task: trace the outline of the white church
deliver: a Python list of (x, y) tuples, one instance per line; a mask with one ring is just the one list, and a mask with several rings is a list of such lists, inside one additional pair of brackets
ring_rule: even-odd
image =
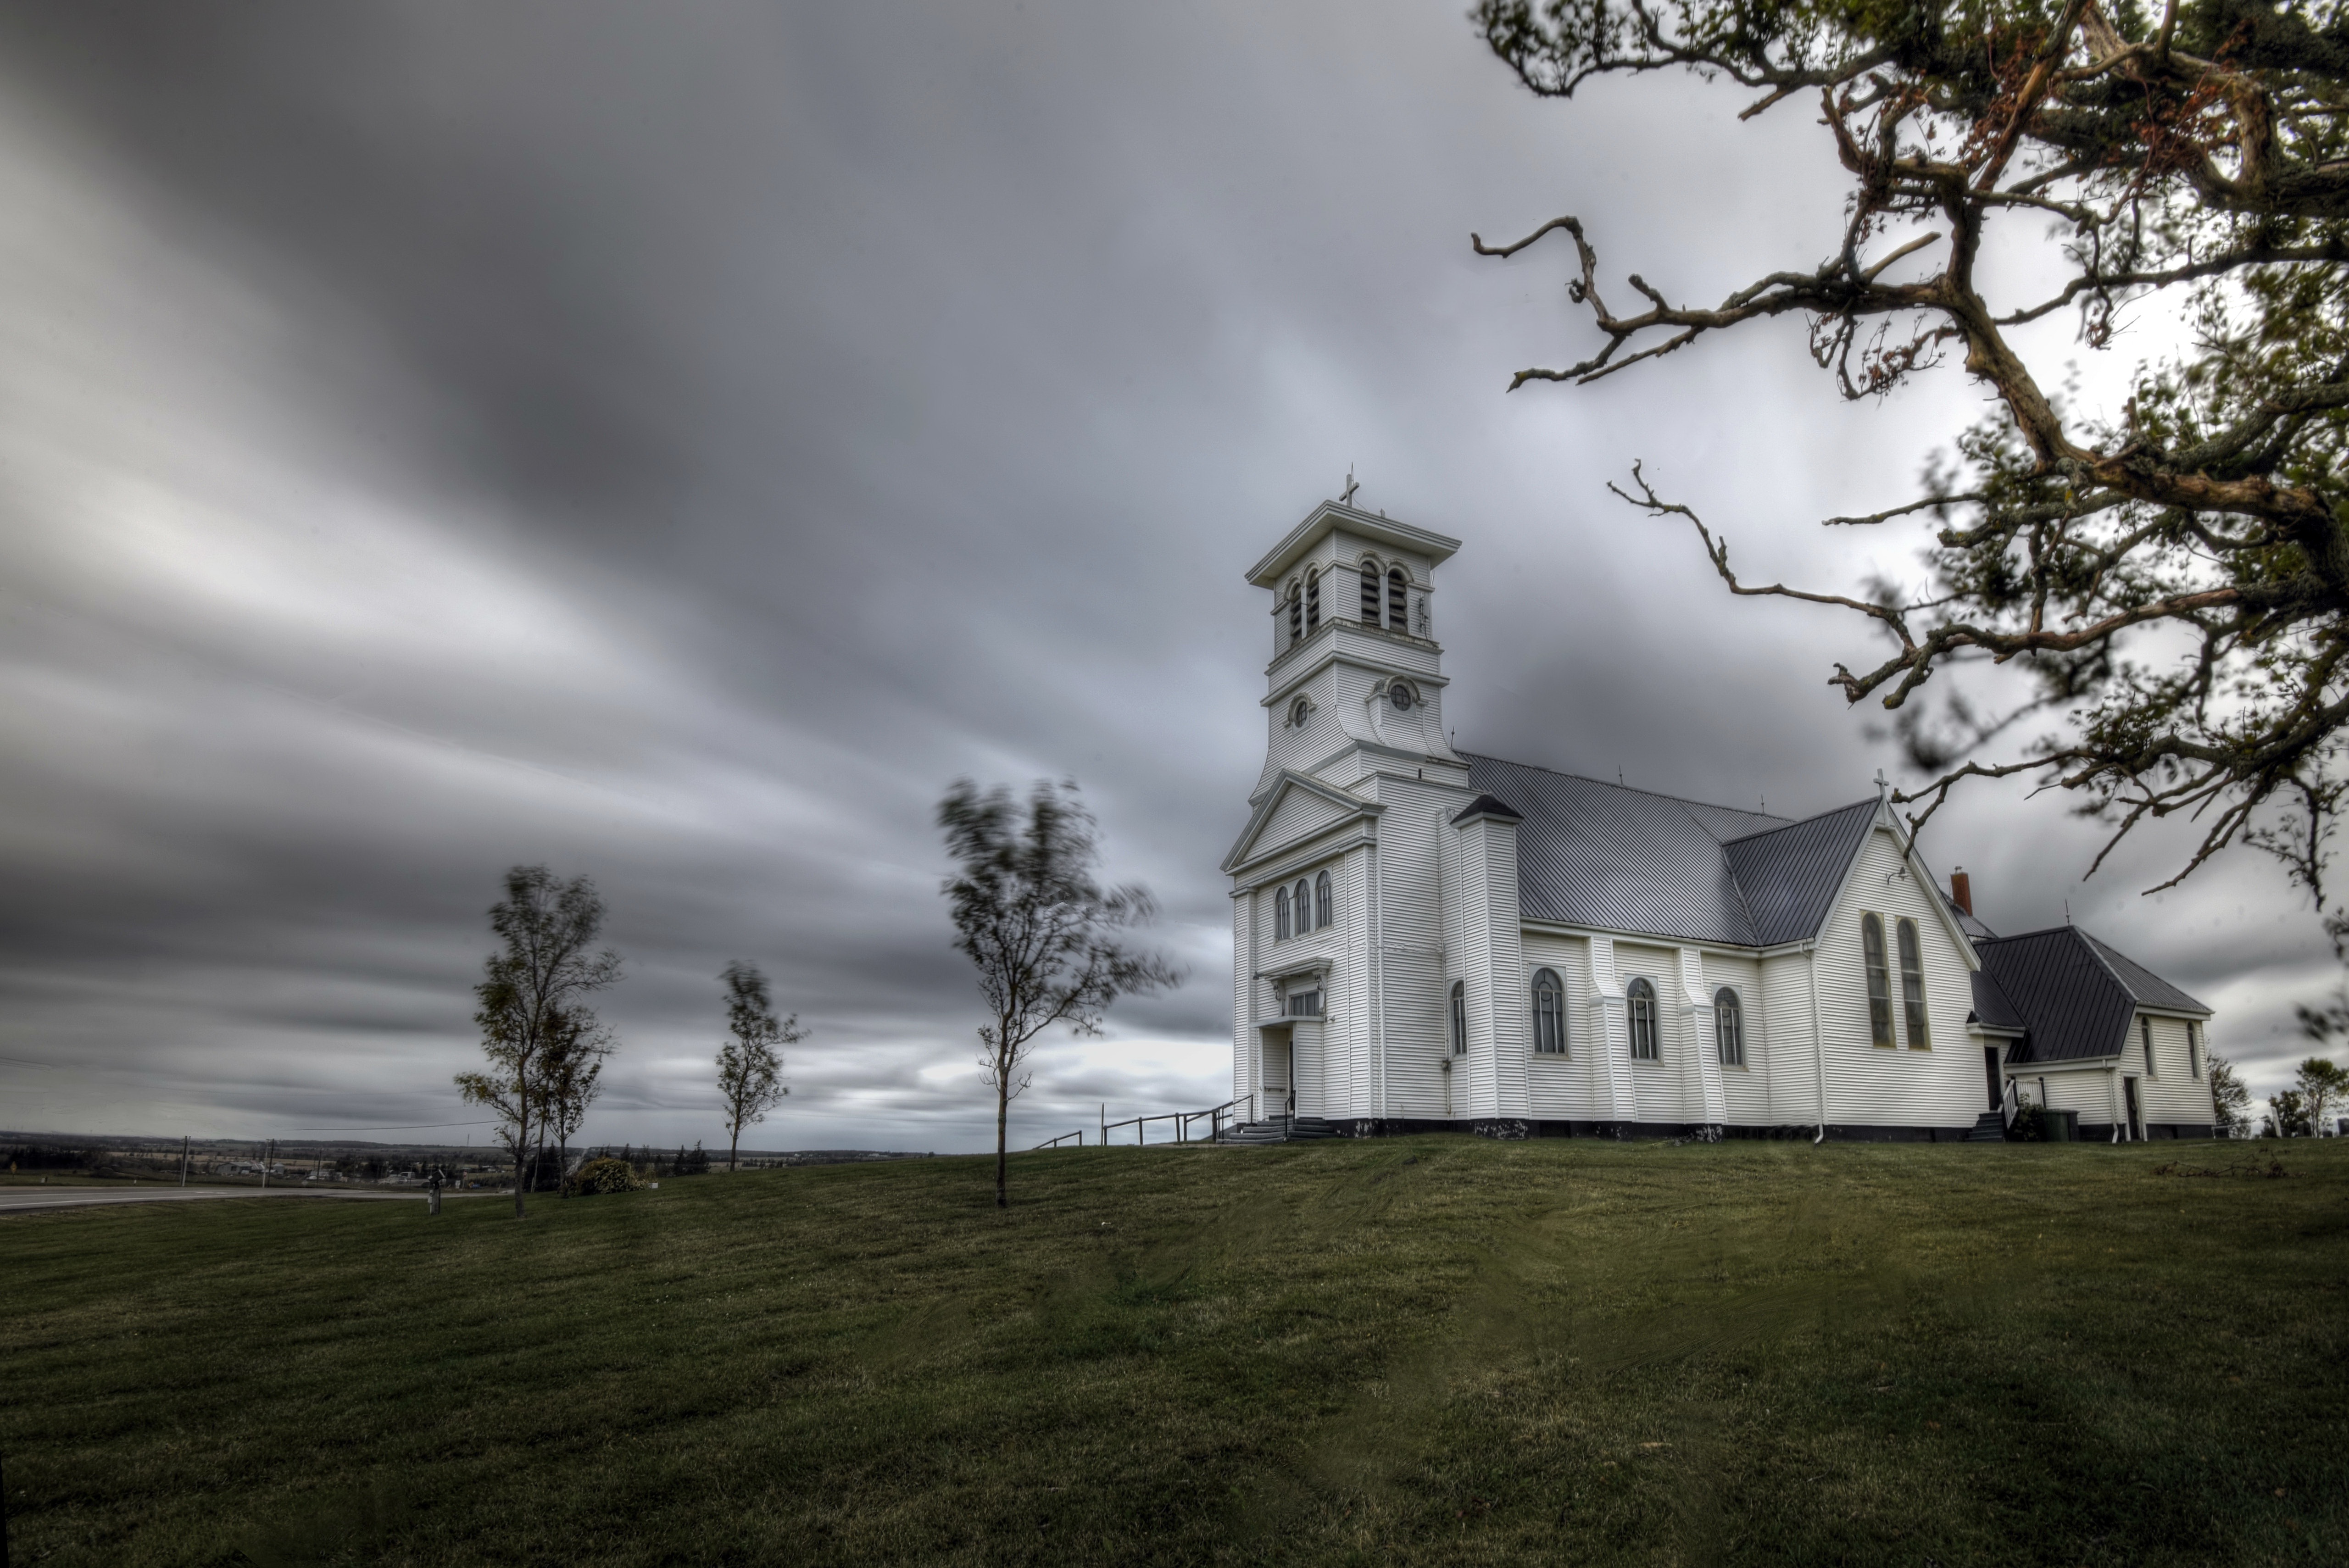
[(1272, 600), (1267, 755), (1247, 825), (1223, 863), (1234, 896), (1234, 1096), (1252, 1113), (1251, 1139), (1472, 1130), (1489, 1136), (1764, 1136), (1934, 1140), (2002, 1139), (2026, 1106), (2054, 1131), (2103, 1141), (2213, 1135), (2205, 1036), (2210, 1009), (2074, 926), (1999, 939), (1973, 917), (1963, 874), (1940, 887), (1880, 789), (1801, 820), (1683, 799), (1453, 749), (1446, 737), (1434, 575), (1460, 542), (1333, 500), (1318, 507), (1247, 574)]

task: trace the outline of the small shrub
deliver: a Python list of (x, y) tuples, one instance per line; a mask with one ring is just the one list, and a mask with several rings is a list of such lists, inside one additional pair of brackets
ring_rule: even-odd
[(574, 1179), (574, 1191), (581, 1194), (629, 1191), (641, 1189), (645, 1184), (629, 1163), (617, 1158), (606, 1157), (588, 1161), (580, 1168)]
[(2043, 1141), (2044, 1136), (2039, 1107), (2034, 1104), (2023, 1104), (2018, 1109), (2012, 1122), (2009, 1134), (2011, 1140), (2018, 1141)]

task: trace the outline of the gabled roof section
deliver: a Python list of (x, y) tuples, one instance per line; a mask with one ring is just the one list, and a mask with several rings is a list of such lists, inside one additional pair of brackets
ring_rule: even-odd
[(2001, 1033), (2027, 1034), (2027, 1024), (2022, 1014), (2000, 988), (1987, 969), (1970, 971), (1973, 1006), (1971, 1022), (1978, 1023), (1986, 1030)]
[(2210, 1016), (2211, 1009), (2084, 931), (2078, 934), (2097, 953), (2139, 1006)]
[(1878, 800), (1873, 797), (1816, 817), (1731, 841), (1723, 849), (1732, 872), (1744, 892), (1757, 945), (1767, 946), (1810, 938), (1819, 930), (1877, 817)]
[(2137, 1001), (2099, 951), (2101, 946), (2075, 927), (2066, 926), (1975, 944), (1985, 971), (2030, 1030), (2027, 1040), (2009, 1055), (2013, 1062), (2049, 1062), (2111, 1057), (2124, 1050)]
[(1342, 528), (1350, 534), (1375, 542), (1424, 555), (1432, 564), (1439, 564), (1460, 550), (1461, 541), (1365, 511), (1335, 500), (1324, 500), (1249, 571), (1247, 580), (1252, 586), (1275, 587), (1279, 577), (1332, 528)]
[(1383, 806), (1296, 771), (1283, 769), (1276, 777), (1276, 782), (1261, 798), (1248, 822), (1220, 865), (1223, 872), (1233, 873), (1254, 857), (1257, 841), (1283, 801), (1294, 791), (1303, 790), (1339, 809), (1340, 814), (1320, 830), (1325, 831), (1340, 820), (1381, 813)]
[(1464, 809), (1450, 820), (1455, 826), (1479, 817), (1488, 816), (1516, 821), (1522, 821), (1522, 814), (1515, 810), (1491, 794), (1481, 794)]

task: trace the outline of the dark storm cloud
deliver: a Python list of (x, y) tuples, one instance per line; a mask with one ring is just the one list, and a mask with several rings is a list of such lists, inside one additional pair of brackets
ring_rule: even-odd
[[(621, 5), (16, 6), (0, 17), (0, 789), (6, 1017), (4, 1123), (237, 1132), (463, 1119), (446, 1083), (471, 1053), (468, 995), (499, 870), (531, 860), (599, 880), (630, 975), (607, 1006), (626, 1042), (593, 1132), (634, 1140), (708, 1136), (716, 969), (754, 957), (811, 1026), (776, 1142), (971, 1147), (983, 1140), (967, 973), (947, 945), (929, 809), (947, 779), (1078, 776), (1102, 816), (1112, 874), (1152, 883), (1189, 986), (1122, 1009), (1112, 1040), (1052, 1044), (1022, 1126), (1220, 1099), (1229, 917), (1215, 864), (1242, 820), (1261, 748), (1262, 610), (1238, 574), (1354, 463), (1370, 502), (1467, 540), (1444, 587), (1453, 719), (1464, 745), (1665, 789), (1802, 811), (1855, 798), (1882, 758), (1818, 683), (1857, 634), (1818, 616), (1723, 603), (1687, 538), (1625, 513), (1600, 488), (1636, 457), (1786, 575), (1857, 576), (1811, 520), (1900, 498), (1935, 435), (1974, 407), (1953, 378), (1885, 407), (1846, 408), (1806, 370), (1796, 329), (1662, 363), (1602, 394), (1498, 391), (1512, 368), (1581, 353), (1554, 255), (1477, 263), (1464, 244), (1579, 210), (1614, 266), (1702, 297), (1742, 281), (1752, 253), (1801, 263), (1842, 191), (1801, 117), (1732, 129), (1735, 103), (1679, 84), (1538, 105), (1483, 55), (1453, 6)], [(2260, 1032), (2320, 978), (2312, 923), (2248, 864), (2150, 905), (2151, 849), (2084, 892), (2053, 872), (2094, 852), (2080, 825), (2009, 797), (1961, 808), (1928, 848), (1974, 868), (1994, 923), (2078, 917)], [(1885, 536), (1875, 564), (1906, 573), (1913, 540)]]

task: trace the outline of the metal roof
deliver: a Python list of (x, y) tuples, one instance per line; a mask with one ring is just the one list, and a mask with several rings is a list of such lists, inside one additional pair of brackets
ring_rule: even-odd
[(1475, 817), (1488, 815), (1521, 820), (1522, 815), (1489, 793), (1480, 795), (1451, 820), (1456, 825)]
[(1748, 902), (1757, 944), (1771, 945), (1808, 937), (1817, 931), (1875, 820), (1879, 801), (1873, 797), (1807, 820), (1732, 841), (1723, 847), (1726, 859)]
[(2209, 1015), (2212, 1010), (2085, 931), (2079, 934), (2097, 952), (2140, 1006)]
[(2128, 1047), (2129, 1025), (2139, 1005), (2209, 1015), (2202, 1005), (2075, 926), (2063, 926), (2006, 938), (1976, 941), (1984, 968), (2028, 1026), (2027, 1039), (2010, 1053), (2011, 1062), (2048, 1062), (2115, 1057)]
[(1464, 752), (1472, 789), (1509, 802), (1522, 817), (1518, 831), (1520, 903), (1526, 919), (1682, 940), (1754, 947), (1799, 939), (1816, 933), (1872, 821), (1877, 803), (1873, 799), (1802, 821), (1694, 801)]
[(2027, 1031), (2027, 1022), (1986, 969), (1970, 972), (1973, 1005), (1973, 1020), (1992, 1030)]

